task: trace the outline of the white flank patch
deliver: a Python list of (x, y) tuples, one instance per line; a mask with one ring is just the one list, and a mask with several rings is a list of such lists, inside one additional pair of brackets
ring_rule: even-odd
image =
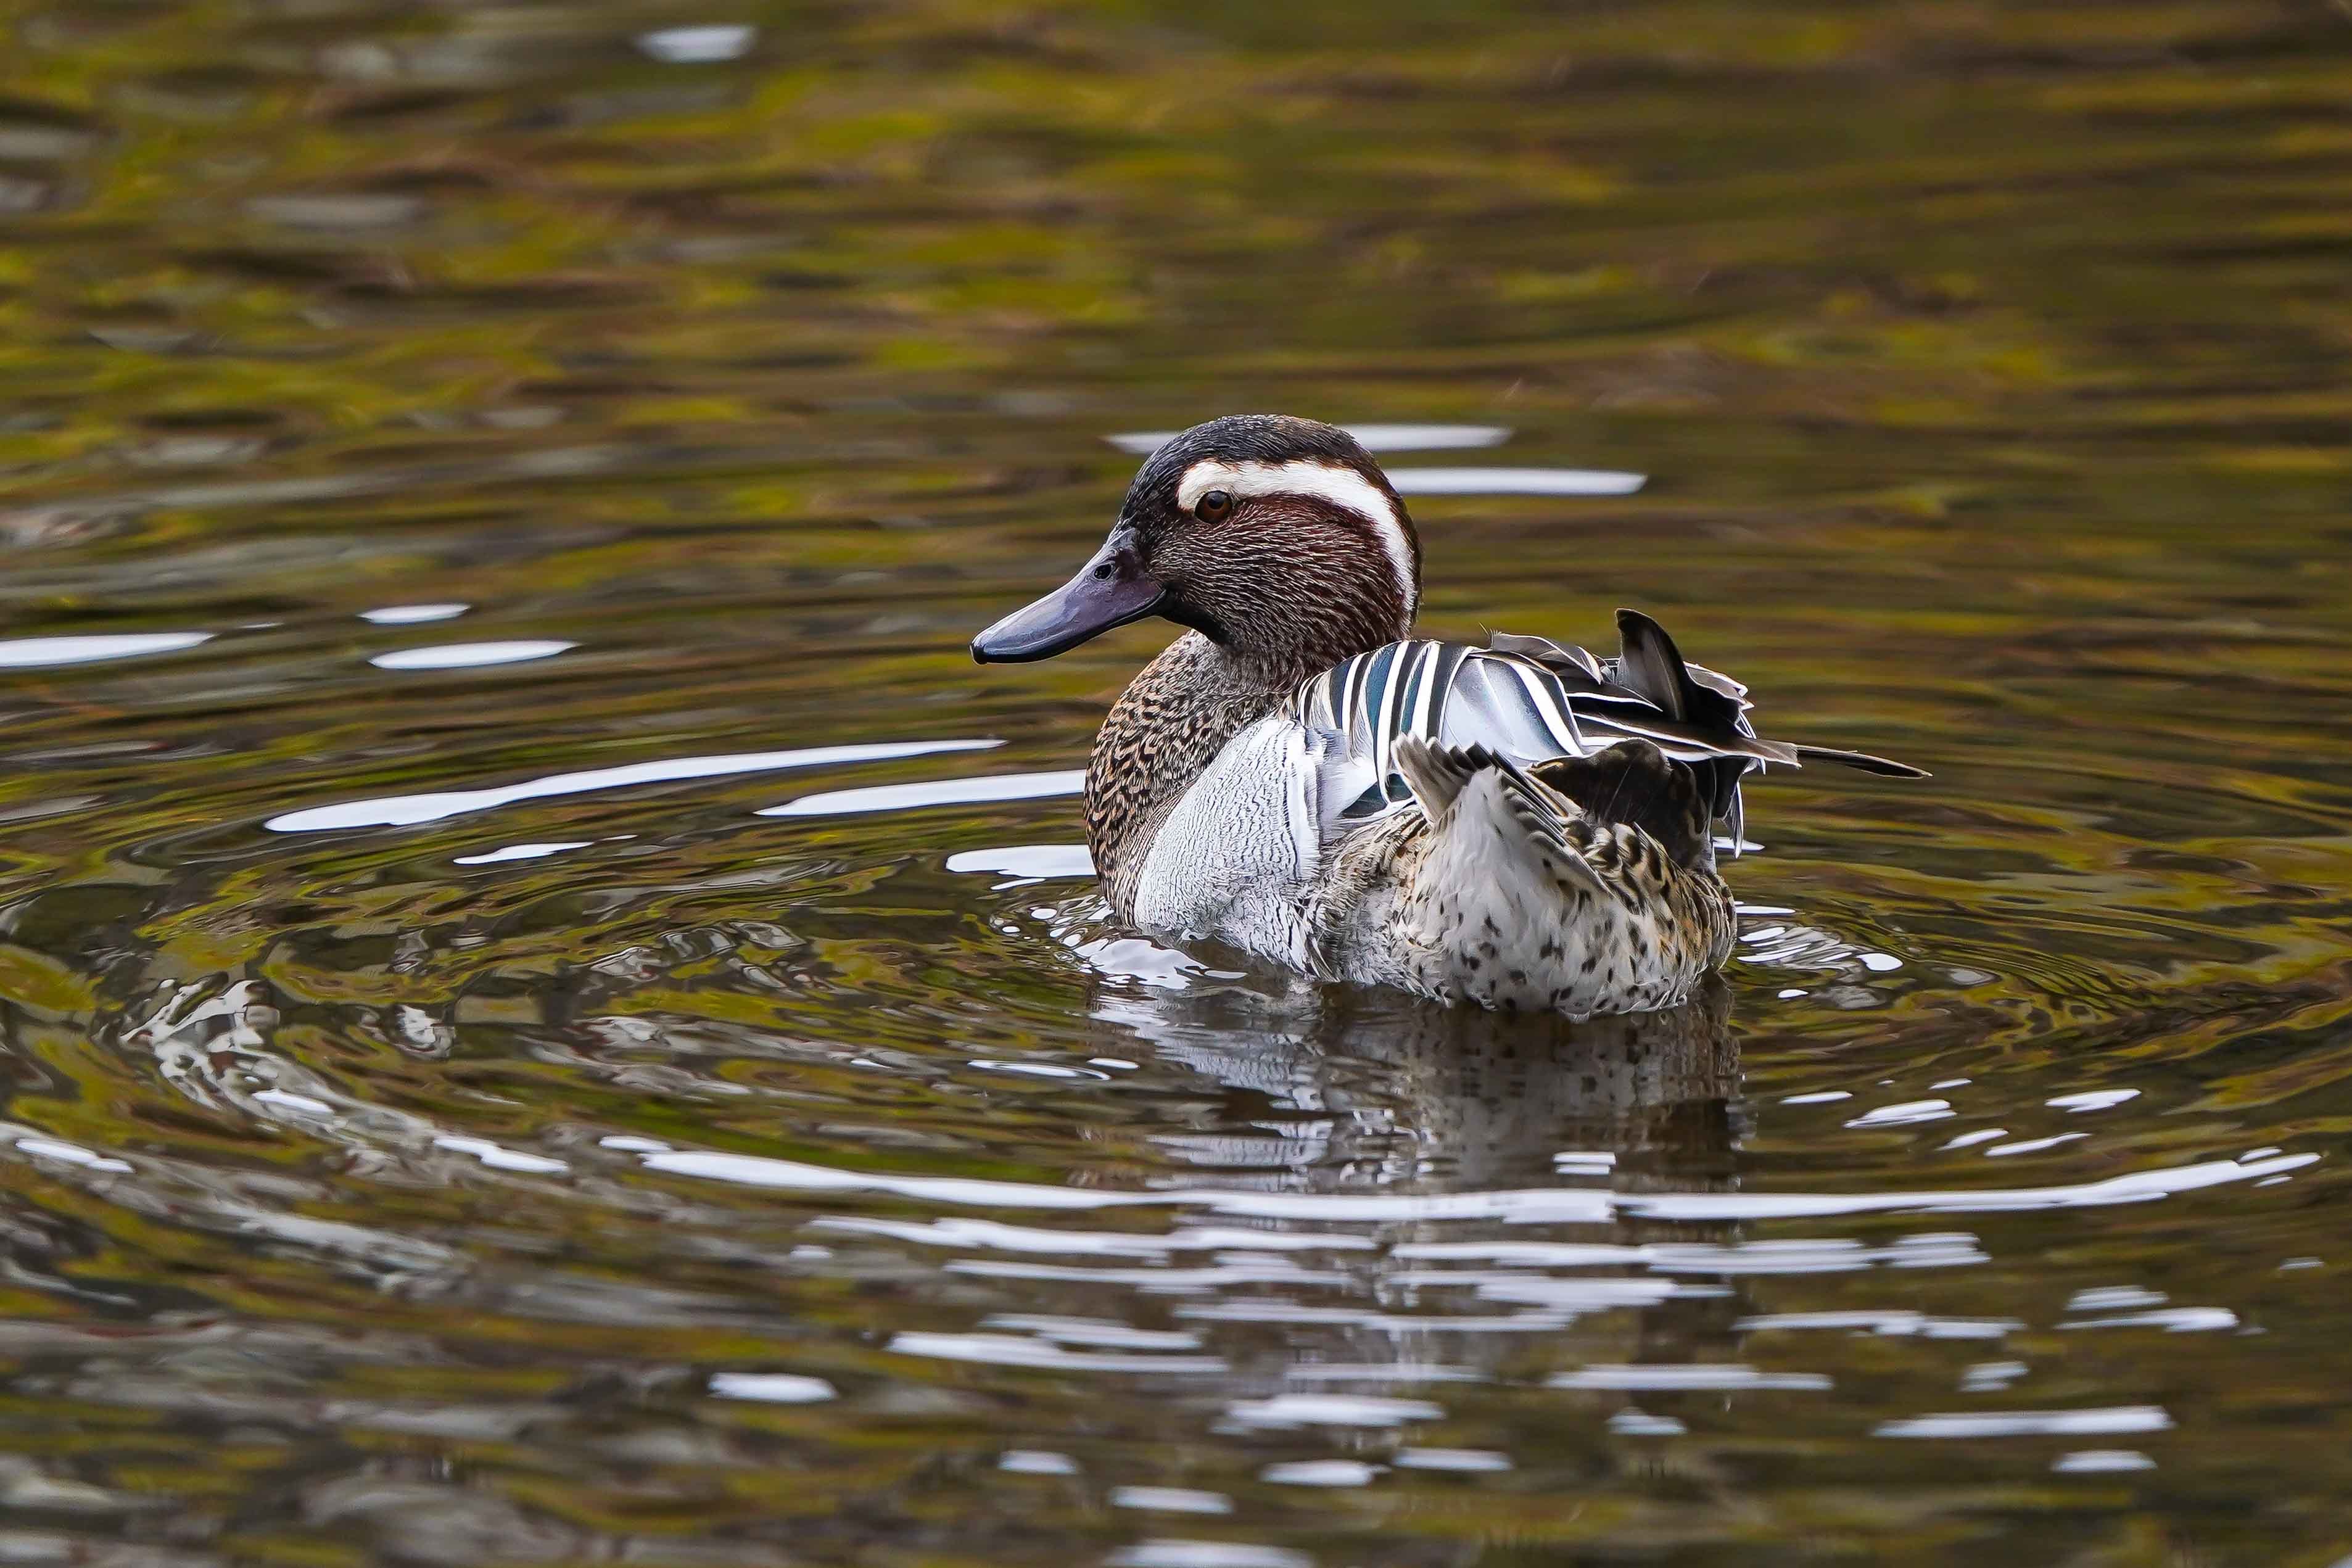
[(1190, 467), (1179, 481), (1177, 499), (1180, 509), (1189, 513), (1206, 492), (1222, 488), (1239, 499), (1274, 495), (1299, 495), (1316, 497), (1357, 513), (1371, 524), (1389, 559), (1410, 616), (1418, 606), (1411, 546), (1395, 507), (1377, 486), (1353, 468), (1309, 459), (1297, 459), (1278, 465), (1252, 461), (1234, 463), (1204, 458)]

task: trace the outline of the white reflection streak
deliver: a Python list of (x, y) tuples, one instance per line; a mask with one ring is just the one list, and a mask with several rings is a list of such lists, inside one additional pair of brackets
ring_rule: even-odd
[(1310, 1426), (1364, 1427), (1390, 1427), (1412, 1422), (1442, 1420), (1446, 1413), (1441, 1405), (1423, 1400), (1364, 1395), (1290, 1393), (1278, 1394), (1264, 1400), (1237, 1402), (1226, 1407), (1228, 1417), (1247, 1426), (1286, 1428)]
[(2026, 1436), (2075, 1436), (2151, 1432), (2169, 1429), (2174, 1423), (2160, 1406), (2144, 1405), (2061, 1411), (1938, 1414), (1886, 1422), (1874, 1429), (1874, 1436), (1910, 1438), (1969, 1438)]
[(1118, 1551), (1106, 1560), (1107, 1568), (1314, 1568), (1314, 1560), (1305, 1553), (1285, 1548), (1227, 1542), (1160, 1539), (1142, 1542)]
[(920, 1332), (909, 1331), (897, 1334), (886, 1348), (893, 1353), (968, 1363), (1051, 1370), (1201, 1375), (1223, 1373), (1228, 1370), (1226, 1362), (1215, 1356), (1147, 1355), (1071, 1350), (1052, 1342), (1012, 1334)]
[(1583, 1276), (1564, 1279), (1511, 1271), (1404, 1270), (1393, 1276), (1389, 1282), (1404, 1290), (1475, 1288), (1478, 1299), (1581, 1311), (1623, 1305), (1646, 1305), (1680, 1297), (1714, 1297), (1726, 1293), (1718, 1287), (1680, 1285), (1673, 1279), (1650, 1276)]
[(993, 775), (819, 793), (758, 811), (755, 815), (769, 817), (855, 815), (923, 808), (930, 806), (1032, 799), (1079, 794), (1085, 784), (1084, 770)]
[(2071, 1312), (2088, 1310), (2113, 1311), (2137, 1308), (2161, 1306), (2170, 1299), (2167, 1295), (2134, 1285), (2093, 1288), (2078, 1290), (2070, 1298), (2065, 1310)]
[(1006, 1251), (1117, 1258), (1156, 1258), (1184, 1251), (1225, 1250), (1300, 1251), (1305, 1250), (1364, 1250), (1373, 1246), (1366, 1237), (1340, 1235), (1307, 1235), (1210, 1227), (1184, 1227), (1164, 1234), (1095, 1231), (1065, 1231), (949, 1217), (920, 1223), (852, 1216), (828, 1216), (810, 1222), (810, 1230), (873, 1235), (919, 1244), (953, 1248), (989, 1248)]
[(1202, 1514), (1227, 1514), (1233, 1512), (1233, 1502), (1223, 1494), (1193, 1489), (1142, 1486), (1114, 1487), (1108, 1498), (1111, 1507), (1139, 1510)]
[(2074, 1113), (2101, 1110), (2121, 1104), (2138, 1097), (2141, 1091), (2136, 1089), (2084, 1091), (2058, 1096), (2044, 1102), (2047, 1106)]
[(1487, 1473), (1507, 1471), (1514, 1467), (1509, 1455), (1491, 1450), (1428, 1447), (1400, 1449), (1394, 1457), (1394, 1463), (1401, 1468), (1433, 1470), (1463, 1473)]
[(1895, 1212), (1999, 1212), (2074, 1208), (2155, 1201), (2173, 1194), (2298, 1170), (2318, 1162), (2316, 1153), (2294, 1154), (2245, 1163), (2220, 1161), (2128, 1173), (2073, 1185), (1872, 1194), (1622, 1194), (1575, 1189), (1519, 1189), (1419, 1196), (1277, 1193), (1208, 1188), (1118, 1192), (973, 1178), (904, 1176), (863, 1173), (769, 1157), (721, 1152), (667, 1151), (646, 1155), (643, 1165), (652, 1171), (767, 1189), (880, 1193), (930, 1202), (974, 1206), (1082, 1211), (1118, 1207), (1184, 1206), (1257, 1218), (1318, 1220), (1333, 1223), (1496, 1219), (1517, 1223), (1605, 1223), (1619, 1215), (1700, 1222), (1829, 1216)]
[(553, 841), (513, 844), (483, 853), (455, 857), (453, 864), (468, 866), (486, 865), (542, 858), (557, 854), (590, 846), (593, 841)]
[(1832, 1237), (1759, 1241), (1736, 1245), (1661, 1242), (1637, 1245), (1497, 1241), (1407, 1243), (1391, 1249), (1391, 1258), (1438, 1262), (1488, 1262), (1509, 1267), (1575, 1268), (1641, 1265), (1661, 1273), (1710, 1275), (1779, 1275), (1856, 1271), (1876, 1265), (1908, 1268), (1964, 1266), (1989, 1261), (1971, 1236), (1903, 1237), (1892, 1246), (1867, 1247), (1853, 1240)]
[(2145, 1470), (2155, 1468), (2155, 1461), (2144, 1454), (2132, 1450), (2104, 1449), (2100, 1450), (2081, 1450), (2064, 1455), (2053, 1463), (2053, 1470), (2060, 1473), (2105, 1473)]
[(1844, 1123), (1847, 1128), (1868, 1128), (1910, 1124), (1916, 1122), (1949, 1118), (1955, 1114), (1948, 1100), (1938, 1099), (1904, 1102), (1879, 1107)]
[(1343, 1458), (1276, 1463), (1260, 1471), (1259, 1479), (1267, 1484), (1328, 1488), (1359, 1488), (1370, 1485), (1385, 1468)]
[(776, 752), (677, 758), (541, 777), (509, 785), (373, 798), (300, 810), (269, 818), (263, 826), (273, 832), (293, 833), (420, 824), (526, 801), (663, 783), (990, 749), (1003, 743), (997, 739), (965, 739), (931, 742), (854, 744)]
[(1257, 1266), (1231, 1263), (1192, 1268), (1160, 1267), (1119, 1268), (1082, 1267), (981, 1258), (955, 1260), (943, 1265), (943, 1272), (979, 1278), (1131, 1287), (1150, 1294), (1193, 1294), (1256, 1287), (1344, 1289), (1353, 1282), (1351, 1276), (1332, 1270), (1307, 1270), (1274, 1263)]
[(2136, 1327), (2159, 1328), (2173, 1333), (2224, 1331), (2239, 1327), (2240, 1320), (2234, 1312), (2225, 1308), (2168, 1308), (2146, 1311), (2074, 1321), (2057, 1325), (2063, 1330), (2078, 1330)]
[(877, 1236), (910, 1243), (958, 1249), (973, 1248), (1058, 1255), (1150, 1258), (1164, 1257), (1171, 1249), (1166, 1237), (1142, 1234), (1084, 1231), (1067, 1232), (978, 1220), (942, 1218), (926, 1224), (849, 1216), (830, 1216), (811, 1222), (808, 1230)]
[(982, 1322), (981, 1331), (1023, 1333), (1065, 1344), (1101, 1350), (1137, 1352), (1189, 1352), (1203, 1348), (1199, 1335), (1189, 1331), (1142, 1330), (1114, 1320), (1073, 1318), (1045, 1314), (995, 1314)]
[(958, 852), (948, 857), (944, 868), (955, 873), (997, 873), (1012, 879), (999, 887), (1016, 886), (1024, 881), (1092, 877), (1096, 871), (1087, 847), (1079, 843), (1006, 847)]
[(1739, 1319), (1733, 1331), (1743, 1333), (1793, 1330), (1822, 1330), (1872, 1333), (1879, 1336), (1961, 1340), (1999, 1339), (2025, 1327), (2020, 1320), (1937, 1318), (1907, 1310), (1863, 1310), (1762, 1314)]
[(1409, 1316), (1374, 1310), (1312, 1307), (1270, 1296), (1179, 1306), (1172, 1315), (1188, 1321), (1327, 1326), (1347, 1328), (1398, 1338), (1419, 1338), (1440, 1332), (1456, 1334), (1555, 1333), (1573, 1321), (1576, 1314), (1555, 1311), (1530, 1311), (1487, 1317)]
[(1388, 468), (1387, 476), (1400, 495), (1450, 495), (1621, 496), (1637, 492), (1646, 484), (1646, 476), (1628, 471), (1513, 468)]
[(709, 1390), (719, 1397), (780, 1404), (806, 1404), (830, 1401), (837, 1396), (834, 1386), (823, 1378), (784, 1373), (719, 1373), (710, 1377)]
[(437, 1149), (471, 1155), (488, 1168), (522, 1173), (553, 1174), (566, 1173), (570, 1167), (562, 1161), (508, 1149), (488, 1140), (471, 1136), (442, 1134), (433, 1137), (432, 1146)]
[(14, 1146), (21, 1153), (32, 1158), (44, 1158), (93, 1170), (112, 1173), (129, 1173), (134, 1168), (121, 1159), (102, 1155), (80, 1145), (37, 1134), (18, 1133), (14, 1136)]
[(735, 59), (748, 52), (757, 36), (756, 28), (748, 25), (701, 25), (681, 26), (643, 33), (635, 39), (639, 48), (649, 57), (663, 63), (682, 65), (717, 63)]
[[(1512, 435), (1508, 426), (1433, 424), (1359, 424), (1342, 427), (1369, 451), (1482, 448), (1499, 445)], [(1149, 455), (1181, 433), (1174, 431), (1148, 431), (1110, 435), (1104, 439), (1119, 450), (1139, 456)]]
[(1617, 1409), (1607, 1421), (1608, 1429), (1620, 1436), (1654, 1437), (1683, 1436), (1687, 1433), (1687, 1426), (1675, 1418), (1653, 1415), (1632, 1406)]
[(369, 658), (368, 664), (387, 670), (433, 670), (492, 667), (551, 658), (579, 646), (574, 642), (557, 639), (540, 639), (438, 645), (391, 651)]
[(1643, 1247), (1620, 1244), (1536, 1242), (1481, 1242), (1402, 1244), (1391, 1249), (1390, 1256), (1401, 1259), (1487, 1262), (1502, 1265), (1545, 1267), (1597, 1267), (1632, 1265), (1644, 1260)]
[(1829, 1376), (1809, 1373), (1771, 1373), (1740, 1363), (1641, 1364), (1591, 1365), (1572, 1372), (1553, 1374), (1546, 1380), (1546, 1387), (1570, 1390), (1601, 1391), (1822, 1391), (1833, 1386)]
[(211, 633), (184, 632), (175, 633), (71, 636), (0, 640), (0, 668), (49, 668), (184, 650), (211, 640)]
[(1289, 1365), (1283, 1373), (1287, 1380), (1298, 1383), (1339, 1383), (1348, 1382), (1398, 1384), (1414, 1383), (1475, 1383), (1486, 1381), (1485, 1373), (1471, 1368), (1442, 1363), (1399, 1362), (1374, 1363), (1304, 1363)]

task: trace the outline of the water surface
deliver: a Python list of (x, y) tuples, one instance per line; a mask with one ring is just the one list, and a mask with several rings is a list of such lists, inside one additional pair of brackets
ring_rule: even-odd
[[(1807, 1563), (2333, 1563), (2352, 1551), (2352, 1329), (2342, 1289), (2352, 1055), (2352, 524), (2347, 523), (2352, 21), (2323, 6), (1107, 6), (246, 4), (9, 5), (0, 84), (0, 1558), (54, 1563), (1126, 1564), (1135, 1568)], [(1071, 791), (1100, 710), (1162, 634), (1137, 626), (1049, 665), (976, 670), (964, 640), (1092, 550), (1150, 434), (1251, 407), (1375, 426), (1426, 540), (1428, 630), (1598, 637), (1628, 602), (1755, 687), (1769, 731), (1916, 761), (1931, 783), (1778, 773), (1753, 789), (1740, 955), (1720, 985), (1675, 1014), (1580, 1026), (1457, 1015), (1224, 970), (1117, 931), (1089, 889)]]

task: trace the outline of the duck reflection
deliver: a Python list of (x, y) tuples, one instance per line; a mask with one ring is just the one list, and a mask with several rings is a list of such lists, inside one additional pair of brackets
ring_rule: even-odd
[(1729, 1108), (1738, 1082), (1738, 1051), (1730, 1027), (1729, 988), (1714, 979), (1684, 1006), (1660, 1012), (1573, 1021), (1553, 1015), (1511, 1016), (1427, 1005), (1365, 1005), (1359, 998), (1338, 1001), (1318, 1032), (1323, 1071), (1335, 1098), (1349, 1092), (1380, 1093), (1416, 1147), (1416, 1177), (1451, 1186), (1482, 1188), (1561, 1173), (1562, 1164), (1597, 1174), (1603, 1155), (1626, 1174), (1684, 1183), (1726, 1176), (1734, 1133)]
[[(1347, 1284), (1310, 1289), (1272, 1277), (1175, 1310), (1177, 1320), (1209, 1326), (1241, 1373), (1238, 1390), (1266, 1398), (1339, 1390), (1421, 1398), (1441, 1383), (1521, 1383), (1549, 1368), (1659, 1366), (1737, 1360), (1738, 1319), (1751, 1308), (1743, 1281), (1659, 1270), (1647, 1244), (1733, 1244), (1737, 1226), (1665, 1223), (1628, 1213), (1606, 1195), (1641, 1190), (1722, 1191), (1734, 1184), (1739, 1058), (1728, 988), (1718, 978), (1677, 1009), (1585, 1021), (1444, 1007), (1361, 990), (1264, 989), (1202, 979), (1183, 988), (1098, 989), (1097, 1014), (1225, 1087), (1226, 1101), (1196, 1131), (1162, 1141), (1215, 1174), (1213, 1184), (1303, 1194), (1393, 1194), (1398, 1205), (1383, 1215), (1313, 1208), (1260, 1223), (1311, 1247), (1337, 1216), (1373, 1225), (1343, 1254)], [(1603, 1446), (1609, 1423), (1654, 1421), (1632, 1390), (1560, 1393), (1585, 1414), (1579, 1442)], [(1472, 1202), (1471, 1212), (1447, 1210), (1448, 1194)]]
[(1134, 1032), (1160, 1055), (1218, 1080), (1229, 1093), (1219, 1124), (1169, 1138), (1169, 1144), (1201, 1164), (1307, 1190), (1405, 1184), (1424, 1192), (1547, 1184), (1564, 1176), (1613, 1174), (1621, 1184), (1717, 1184), (1730, 1175), (1739, 1065), (1727, 985), (1713, 977), (1692, 1000), (1673, 1010), (1582, 1020), (1444, 1007), (1398, 995), (1346, 988), (1297, 988), (1276, 993), (1242, 984), (1205, 984), (1139, 994), (1107, 984), (1097, 989), (1096, 1016)]

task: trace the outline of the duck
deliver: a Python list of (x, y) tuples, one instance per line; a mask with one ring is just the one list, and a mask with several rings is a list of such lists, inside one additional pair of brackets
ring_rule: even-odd
[(1195, 426), (1162, 444), (1141, 463), (1103, 544), (1062, 587), (988, 626), (970, 645), (982, 664), (1044, 660), (1149, 616), (1182, 629), (1112, 703), (1094, 742), (1083, 788), (1086, 837), (1109, 910), (1128, 926), (1179, 947), (1231, 949), (1314, 981), (1391, 988), (1442, 1003), (1589, 1017), (1681, 1006), (1733, 952), (1736, 904), (1717, 868), (1717, 825), (1736, 857), (1744, 841), (1746, 775), (1770, 767), (1831, 762), (1884, 776), (1925, 777), (1921, 770), (1868, 753), (1764, 739), (1755, 727), (1745, 685), (1685, 659), (1662, 625), (1631, 608), (1617, 612), (1618, 652), (1608, 658), (1538, 637), (1496, 633), (1483, 646), (1414, 637), (1423, 552), (1404, 502), (1371, 455), (1344, 428), (1297, 416), (1236, 414)]

